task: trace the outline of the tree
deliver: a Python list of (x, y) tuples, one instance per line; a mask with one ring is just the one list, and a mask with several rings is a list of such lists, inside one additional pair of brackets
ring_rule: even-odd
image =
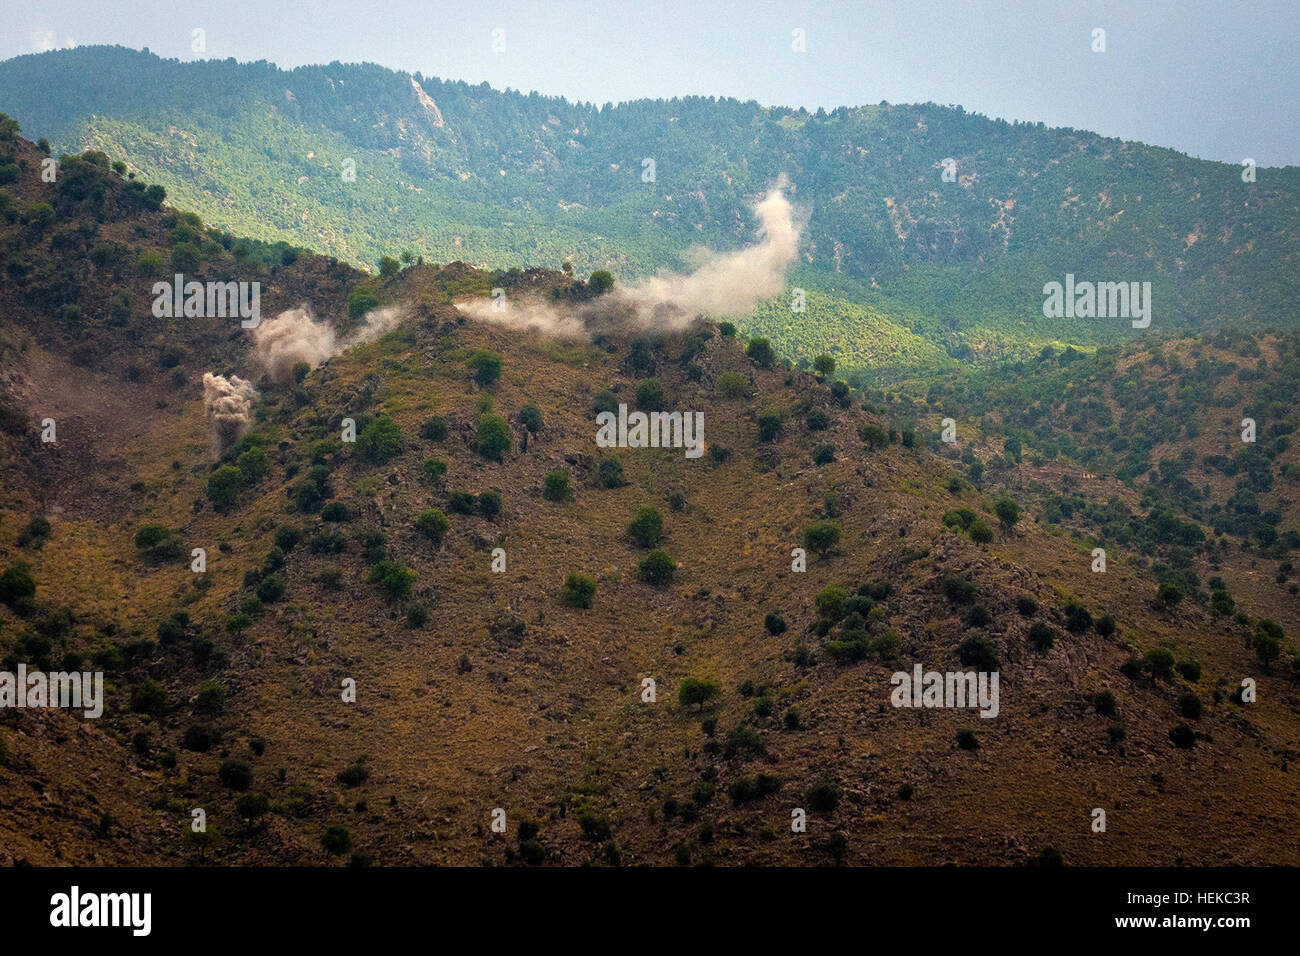
[(472, 353), (466, 362), (467, 367), (473, 375), (475, 381), (480, 387), (489, 388), (496, 384), (500, 377), (502, 369), (502, 357), (497, 353), (484, 349), (479, 349)]
[(401, 432), (397, 425), (387, 415), (380, 415), (368, 422), (361, 430), (356, 439), (356, 449), (359, 456), (365, 461), (372, 464), (383, 464), (401, 452), (402, 448)]
[(396, 259), (390, 256), (382, 256), (378, 262), (380, 277), (387, 278), (397, 274), (401, 267), (401, 263)]
[(435, 508), (424, 511), (416, 519), (416, 528), (436, 545), (441, 545), (444, 537), (450, 526), (449, 520), (441, 510)]
[(685, 677), (678, 687), (678, 702), (681, 706), (690, 707), (701, 705), (718, 696), (720, 692), (718, 685), (710, 681), (697, 679), (692, 677)]
[(760, 442), (771, 442), (779, 435), (782, 425), (781, 417), (779, 413), (773, 410), (769, 410), (758, 417), (758, 438)]
[(627, 528), (628, 535), (635, 543), (644, 548), (651, 548), (658, 544), (662, 537), (663, 531), (663, 517), (655, 508), (645, 507), (640, 510)]
[(380, 585), (387, 593), (391, 599), (402, 599), (409, 595), (411, 587), (416, 578), (416, 572), (396, 562), (388, 560), (378, 562), (371, 567), (369, 575), (369, 581)]
[(589, 289), (596, 295), (603, 295), (612, 289), (615, 283), (614, 276), (607, 270), (600, 269), (591, 273), (587, 284)]
[(519, 416), (521, 422), (530, 433), (535, 434), (539, 432), (543, 426), (543, 420), (540, 412), (533, 404), (527, 404), (520, 409)]
[(481, 419), (478, 430), (479, 453), (490, 460), (501, 461), (505, 453), (511, 449), (512, 442), (508, 428), (505, 422), (499, 417), (491, 415), (486, 415)]
[(574, 572), (568, 575), (563, 584), (560, 595), (562, 603), (572, 607), (586, 609), (590, 608), (596, 591), (596, 582), (588, 576)]
[(1183, 597), (1183, 592), (1175, 585), (1169, 582), (1163, 582), (1159, 584), (1157, 591), (1157, 599), (1167, 608), (1171, 609), (1179, 603)]
[(232, 790), (247, 791), (251, 785), (253, 777), (252, 768), (246, 761), (231, 758), (224, 761), (220, 766), (218, 772), (218, 778), (223, 785)]
[(768, 369), (775, 361), (776, 356), (769, 339), (764, 337), (755, 337), (749, 341), (746, 351), (747, 356), (758, 365)]
[(568, 501), (572, 496), (572, 491), (568, 477), (566, 473), (558, 469), (548, 472), (544, 479), (543, 488), (543, 496), (548, 500), (556, 502)]
[(994, 511), (1000, 522), (1004, 531), (1009, 533), (1020, 519), (1020, 509), (1017, 503), (1008, 498), (1000, 498), (994, 504)]
[(1253, 639), (1253, 646), (1258, 658), (1265, 669), (1280, 655), (1283, 632), (1281, 627), (1271, 620), (1260, 620), (1257, 625), (1257, 629)]
[(831, 355), (823, 354), (816, 357), (813, 364), (814, 369), (820, 376), (825, 377), (832, 375), (836, 368), (837, 362)]
[(656, 548), (643, 558), (639, 564), (639, 575), (642, 581), (655, 586), (661, 586), (671, 582), (677, 566), (671, 557), (665, 550)]
[(840, 527), (835, 522), (826, 521), (813, 523), (806, 528), (803, 535), (803, 543), (804, 547), (824, 555), (839, 543), (841, 536)]
[(348, 314), (350, 319), (356, 320), (378, 307), (379, 301), (374, 292), (364, 287), (357, 287), (348, 296)]
[(30, 603), (36, 592), (36, 585), (27, 564), (20, 563), (7, 568), (0, 576), (0, 602), (12, 608)]
[(245, 474), (238, 466), (224, 465), (212, 472), (208, 479), (205, 490), (208, 498), (217, 509), (224, 509), (233, 505), (246, 485)]
[(333, 825), (328, 828), (322, 836), (322, 846), (330, 855), (340, 856), (350, 851), (353, 845), (350, 833), (346, 827), (339, 825)]

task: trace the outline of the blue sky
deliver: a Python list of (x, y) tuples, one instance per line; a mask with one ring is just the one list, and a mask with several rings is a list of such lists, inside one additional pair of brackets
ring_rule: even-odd
[[(1204, 158), (1236, 162), (1248, 156), (1267, 166), (1300, 164), (1300, 68), (1300, 0), (865, 0), (839, 3), (679, 0), (654, 3), (535, 0), (528, 2), (414, 0), (275, 2), (267, 0), (119, 0), (113, 3), (44, 0), (9, 4), (0, 41), (0, 58), (73, 44), (117, 43), (170, 57), (264, 59), (289, 67), (310, 63), (371, 61), (396, 69), (600, 103), (688, 94), (724, 95), (771, 104), (808, 107), (933, 101), (1008, 119), (1034, 120), (1167, 146)], [(193, 29), (205, 30), (207, 53), (191, 52)], [(1106, 30), (1106, 52), (1092, 52), (1092, 31)], [(805, 31), (806, 52), (791, 50), (795, 29)], [(504, 51), (493, 52), (494, 30), (504, 31)]]

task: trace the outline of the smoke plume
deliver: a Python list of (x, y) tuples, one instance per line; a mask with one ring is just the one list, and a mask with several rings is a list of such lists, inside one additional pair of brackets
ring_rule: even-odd
[(373, 341), (397, 325), (405, 315), (398, 307), (386, 307), (367, 313), (363, 325), (348, 336), (339, 337), (331, 324), (316, 321), (307, 305), (282, 312), (272, 320), (263, 322), (253, 333), (257, 361), (274, 380), (283, 384), (291, 381), (293, 366), (302, 361), (313, 369), (332, 357), (352, 347)]
[(699, 315), (742, 315), (750, 312), (761, 300), (777, 295), (784, 289), (786, 271), (796, 256), (801, 231), (793, 208), (784, 192), (784, 179), (754, 207), (758, 223), (758, 243), (726, 253), (697, 251), (692, 254), (699, 264), (690, 272), (663, 272), (634, 285), (617, 288), (591, 302), (562, 307), (547, 301), (511, 301), (502, 312), (496, 303), (484, 299), (458, 304), (460, 310), (476, 318), (519, 328), (535, 328), (550, 334), (575, 337), (618, 328), (684, 329)]
[(258, 395), (257, 389), (249, 382), (234, 375), (228, 379), (224, 376), (205, 373), (203, 377), (204, 404), (206, 416), (211, 426), (213, 450), (219, 454), (239, 440), (250, 428), (252, 406)]

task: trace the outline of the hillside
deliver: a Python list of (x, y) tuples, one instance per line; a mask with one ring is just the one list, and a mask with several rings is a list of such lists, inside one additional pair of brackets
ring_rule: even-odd
[[(407, 251), (430, 262), (464, 261), (485, 268), (574, 266), (579, 274), (606, 267), (624, 281), (682, 261), (694, 244), (726, 249), (749, 241), (751, 200), (783, 175), (808, 220), (800, 252), (800, 282), (842, 300), (830, 310), (844, 321), (841, 338), (863, 334), (856, 316), (864, 307), (965, 362), (1033, 355), (1042, 347), (1115, 345), (1142, 335), (1125, 320), (1044, 319), (1042, 287), (1069, 274), (1091, 281), (1151, 281), (1156, 335), (1218, 329), (1229, 323), (1292, 323), (1300, 289), (1296, 215), (1300, 170), (1259, 169), (1256, 182), (1243, 182), (1240, 168), (1074, 130), (996, 121), (949, 107), (875, 105), (818, 113), (701, 97), (598, 106), (401, 73), (370, 65), (331, 64), (283, 71), (267, 63), (177, 62), (122, 48), (90, 47), (15, 58), (0, 64), (0, 108), (48, 139), (56, 151), (101, 150), (118, 157), (207, 222), (239, 235), (303, 246), (361, 266)], [(793, 335), (787, 355), (812, 359), (816, 346)], [(943, 181), (943, 160), (955, 160), (955, 181)], [(903, 350), (902, 368), (913, 369), (914, 350)], [(870, 366), (878, 355), (844, 352)]]
[[(597, 289), (564, 273), (415, 264), (381, 278), (311, 253), (246, 243), (179, 210), (101, 153), (65, 158), (53, 184), (40, 180), (42, 152), (3, 123), (0, 165), (15, 171), (0, 193), (0, 486), (0, 650), (6, 663), (105, 670), (109, 705), (99, 721), (62, 713), (0, 710), (0, 862), (472, 864), (1295, 863), (1297, 731), (1294, 598), (1247, 562), (1276, 562), (1295, 534), (1294, 455), (1265, 415), (1280, 535), (1207, 552), (1239, 606), (1230, 617), (1200, 600), (1156, 601), (1161, 577), (1135, 543), (1116, 542), (1106, 574), (1091, 572), (1088, 542), (1033, 512), (1042, 493), (1027, 488), (1018, 523), (998, 504), (1022, 473), (989, 466), (979, 472), (927, 439), (931, 411), (797, 369), (703, 318), (674, 333), (615, 322), (566, 339), (470, 317), (458, 307), (500, 285), (512, 300), (533, 295), (573, 315), (600, 305)], [(264, 323), (305, 305), (354, 346), (275, 376), (254, 336), (232, 319), (154, 317), (151, 284), (180, 267), (200, 280), (260, 281)], [(595, 446), (595, 411), (618, 403), (705, 412), (707, 453)], [(890, 673), (913, 668), (999, 670), (1000, 715), (891, 708)], [(205, 414), (204, 373), (256, 383), (239, 432), (217, 432)], [(1262, 389), (1282, 389), (1295, 346), (1260, 337)], [(1120, 368), (1156, 385), (1179, 386), (1166, 349), (1163, 366), (1129, 353)], [(1091, 498), (1077, 456), (1055, 461), (1056, 478)], [(221, 838), (201, 847), (184, 835), (198, 807)], [(1158, 432), (1152, 461), (1178, 456), (1185, 434)], [(1011, 420), (984, 418), (979, 458)], [(791, 807), (808, 808), (808, 834), (790, 833)], [(1281, 629), (1272, 662), (1251, 647)], [(1091, 832), (1092, 808), (1108, 810), (1107, 833)], [(792, 571), (791, 549), (806, 545), (807, 571)], [(190, 571), (192, 548), (207, 549), (206, 572)], [(506, 810), (508, 833), (490, 832), (493, 809)], [(1256, 702), (1239, 699), (1245, 677), (1259, 683)], [(44, 418), (56, 420), (57, 442), (40, 441)], [(1219, 445), (1195, 446), (1195, 467)]]

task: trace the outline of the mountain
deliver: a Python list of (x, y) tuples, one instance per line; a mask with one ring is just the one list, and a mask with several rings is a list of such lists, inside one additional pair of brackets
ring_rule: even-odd
[[(581, 274), (604, 267), (624, 281), (684, 261), (693, 245), (732, 249), (752, 239), (751, 201), (783, 175), (808, 220), (792, 285), (819, 292), (803, 319), (782, 295), (766, 310), (791, 314), (781, 345), (791, 358), (811, 361), (823, 348), (867, 378), (882, 381), (934, 369), (934, 349), (902, 342), (915, 335), (962, 363), (1035, 355), (1043, 346), (1092, 348), (1151, 335), (1184, 334), (1242, 323), (1293, 327), (1300, 284), (1297, 251), (1300, 169), (1261, 169), (1246, 183), (1241, 168), (1075, 130), (992, 120), (955, 107), (874, 105), (816, 113), (706, 97), (598, 106), (356, 65), (334, 63), (285, 71), (265, 62), (175, 61), (118, 47), (91, 47), (19, 57), (0, 64), (0, 107), (60, 151), (100, 150), (120, 158), (206, 222), (238, 235), (302, 246), (360, 265), (406, 250), (431, 262), (464, 261), (487, 268), (554, 267), (568, 259)], [(1138, 331), (1125, 319), (1044, 318), (1044, 285), (1069, 275), (1088, 282), (1151, 282), (1152, 326)], [(879, 351), (861, 344), (881, 320), (899, 347)], [(954, 182), (943, 181), (947, 159), (953, 160)]]
[[(1294, 336), (1242, 332), (1081, 355), (1068, 351), (945, 384), (923, 399), (895, 389), (863, 389), (777, 361), (763, 340), (702, 318), (673, 331), (604, 317), (600, 287), (559, 271), (420, 264), (374, 276), (324, 255), (242, 239), (204, 223), (102, 151), (65, 157), (47, 183), (43, 152), (0, 117), (0, 425), (0, 650), (5, 666), (103, 670), (108, 704), (98, 721), (60, 711), (0, 709), (0, 862), (398, 864), (1272, 864), (1297, 862), (1294, 760), (1300, 686), (1293, 647), (1296, 450), (1289, 445), (1297, 353)], [(300, 364), (235, 318), (160, 315), (153, 286), (179, 269), (198, 282), (259, 282), (262, 329), (308, 329), (321, 350)], [(598, 447), (595, 412), (622, 404), (703, 412), (705, 450)], [(893, 707), (894, 676), (913, 670), (999, 672), (999, 713)], [(496, 287), (588, 320), (584, 334), (560, 338), (469, 315)], [(1258, 447), (1237, 453), (1223, 428), (1259, 406)], [(1214, 499), (1246, 480), (1256, 499), (1220, 513), (1199, 497), (1203, 474)], [(1179, 421), (1180, 396), (1213, 387), (1215, 401)], [(1029, 375), (1045, 390), (1012, 405)], [(942, 442), (943, 416), (956, 418), (956, 444)], [(790, 832), (793, 809), (807, 812), (807, 833)], [(209, 838), (192, 835), (196, 809), (205, 812)], [(1109, 551), (1105, 573), (1094, 572), (1097, 540)], [(866, 308), (852, 318), (884, 328)]]

